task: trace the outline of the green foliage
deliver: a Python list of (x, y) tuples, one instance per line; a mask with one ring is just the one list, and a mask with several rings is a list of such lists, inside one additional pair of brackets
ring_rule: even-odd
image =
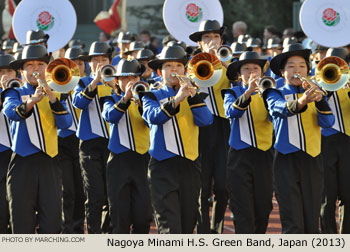
[(284, 29), (289, 27), (293, 27), (293, 3), (297, 0), (220, 0), (224, 11), (224, 25), (227, 26), (227, 33), (230, 38), (232, 35), (232, 24), (236, 21), (240, 20), (246, 22), (248, 26), (248, 33), (255, 37), (262, 37), (263, 35), (264, 27), (268, 25), (274, 25), (282, 33)]
[(166, 35), (167, 31), (165, 26), (163, 22), (162, 13), (163, 4), (158, 4), (160, 5), (143, 5), (142, 8), (138, 7), (132, 7), (134, 6), (127, 7), (127, 14), (130, 16), (134, 16), (138, 19), (139, 23), (139, 28), (138, 26), (139, 31), (146, 29), (147, 30), (151, 31), (152, 34), (157, 35)]

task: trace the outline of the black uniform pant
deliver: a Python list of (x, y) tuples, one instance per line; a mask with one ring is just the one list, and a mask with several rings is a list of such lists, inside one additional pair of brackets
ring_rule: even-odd
[(81, 171), (79, 161), (79, 139), (73, 134), (64, 138), (58, 138), (58, 142), (59, 150), (58, 159), (62, 174), (63, 196), (63, 210), (62, 233), (72, 234), (77, 233), (83, 234), (84, 232), (85, 209), (84, 208), (85, 197), (83, 189), (83, 185)]
[(252, 234), (254, 233), (261, 234), (265, 233), (268, 225), (269, 216), (273, 208), (272, 201), (272, 195), (273, 191), (272, 182), (272, 172), (273, 150), (263, 151), (253, 147), (240, 150), (235, 150), (230, 148), (228, 156), (228, 170), (227, 181), (230, 203), (230, 208), (234, 215), (235, 232), (238, 234)]
[(45, 234), (52, 233), (60, 233), (61, 229), (61, 194), (60, 172), (56, 159), (49, 156), (42, 152), (40, 152), (24, 157), (14, 153), (12, 154), (7, 177), (7, 195), (9, 202), (11, 229), (13, 233), (20, 234), (34, 233), (38, 223), (40, 228), (36, 232)]
[(339, 232), (345, 234), (350, 234), (350, 137), (341, 133), (340, 133), (329, 136), (322, 136), (322, 151), (325, 174), (324, 181), (325, 185), (324, 196), (321, 211), (321, 223), (322, 233), (326, 233), (337, 234), (337, 227), (335, 215), (337, 198), (339, 201), (339, 221), (340, 227)]
[(309, 233), (319, 233), (319, 217), (321, 205), (323, 188), (324, 188), (324, 174), (322, 160), (322, 156), (320, 155), (313, 157), (302, 151), (287, 154), (283, 154), (276, 151), (274, 161), (274, 177), (276, 185), (276, 195), (279, 206), (280, 216), (282, 227), (282, 233), (292, 233), (296, 234)]
[(147, 155), (142, 155), (133, 151), (129, 151), (118, 154), (111, 152), (107, 164), (107, 171), (106, 175), (107, 181), (107, 192), (112, 228), (112, 233), (126, 234), (130, 233), (130, 227), (132, 233), (145, 234), (149, 233), (150, 228), (150, 224), (152, 220), (152, 212), (149, 187), (147, 179)]
[[(200, 201), (199, 216), (197, 230), (198, 233), (223, 233), (224, 217), (227, 205), (226, 171), (228, 147), (228, 142), (230, 131), (229, 120), (215, 116), (214, 115), (214, 120), (212, 125), (205, 127), (201, 127), (199, 133), (200, 154), (201, 174), (201, 178), (202, 186), (200, 196)], [(208, 200), (211, 196), (213, 191), (215, 196), (214, 198), (212, 210), (212, 221), (209, 220), (209, 204)]]
[(9, 210), (8, 201), (6, 195), (6, 177), (10, 160), (12, 152), (12, 150), (10, 149), (0, 153), (0, 234), (6, 234), (11, 232), (10, 228), (9, 227)]
[(151, 158), (149, 165), (149, 169), (151, 184), (151, 198), (155, 214), (156, 223), (158, 228), (158, 233), (187, 234), (193, 233), (196, 224), (198, 212), (198, 200), (200, 188), (200, 167), (199, 160), (192, 161), (188, 159), (177, 156), (161, 161)]
[(103, 232), (110, 232), (110, 221), (108, 213), (108, 208), (106, 190), (106, 165), (109, 153), (107, 146), (108, 144), (108, 139), (100, 137), (93, 139), (84, 141), (80, 141), (80, 149), (79, 153), (80, 157), (80, 164), (82, 171), (84, 189), (85, 197), (86, 197), (85, 206), (88, 233), (97, 234)]

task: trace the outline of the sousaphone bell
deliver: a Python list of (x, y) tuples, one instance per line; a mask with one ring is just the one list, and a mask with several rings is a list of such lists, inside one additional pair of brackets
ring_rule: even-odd
[(216, 56), (212, 54), (203, 52), (196, 55), (192, 58), (188, 64), (188, 68), (187, 69), (189, 78), (194, 82), (201, 88), (210, 87), (216, 84), (221, 78), (223, 73), (222, 68), (222, 64), (220, 60)]
[(45, 78), (48, 85), (55, 91), (63, 93), (68, 93), (75, 88), (78, 83), (80, 79), (80, 73), (79, 68), (72, 60), (64, 58), (58, 58), (50, 63), (47, 67), (45, 71)]

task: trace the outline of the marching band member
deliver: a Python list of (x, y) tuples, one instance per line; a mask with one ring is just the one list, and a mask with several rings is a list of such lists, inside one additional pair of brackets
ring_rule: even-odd
[[(10, 66), (21, 71), (25, 84), (19, 88), (8, 88), (2, 93), (3, 107), (3, 112), (9, 119), (11, 124), (12, 144), (13, 155), (12, 155), (7, 176), (7, 195), (9, 202), (11, 229), (13, 233), (34, 233), (38, 222), (39, 226), (38, 233), (59, 233), (61, 229), (61, 186), (58, 166), (54, 158), (58, 153), (57, 128), (68, 128), (72, 123), (72, 119), (66, 108), (64, 102), (59, 102), (55, 95), (47, 84), (44, 77), (49, 57), (45, 48), (40, 45), (25, 46), (22, 55), (22, 59), (10, 62)], [(34, 71), (38, 73), (43, 87), (38, 85), (38, 81), (33, 75)], [(36, 210), (39, 214), (36, 220)]]
[(265, 233), (267, 228), (269, 216), (272, 209), (272, 171), (273, 151), (272, 147), (273, 129), (272, 124), (269, 120), (267, 111), (262, 98), (259, 94), (263, 90), (259, 90), (258, 83), (263, 74), (263, 70), (267, 60), (262, 60), (257, 52), (244, 52), (238, 61), (230, 64), (227, 70), (227, 74), (229, 79), (239, 73), (242, 80), (242, 85), (234, 87), (231, 89), (223, 90), (224, 97), (224, 104), (226, 116), (231, 119), (231, 132), (229, 141), (230, 149), (228, 155), (228, 173), (227, 177), (228, 181), (228, 188), (230, 203), (230, 208), (234, 215), (235, 232), (239, 234)]
[(151, 157), (149, 164), (152, 203), (155, 210), (155, 218), (159, 233), (192, 233), (197, 221), (198, 207), (198, 200), (200, 188), (200, 170), (198, 146), (199, 127), (210, 125), (214, 119), (204, 102), (201, 94), (197, 93), (188, 79), (184, 78), (179, 84), (179, 77), (173, 77), (173, 73), (181, 76), (185, 75), (185, 65), (187, 61), (186, 53), (181, 46), (173, 47), (164, 47), (159, 58), (149, 62), (149, 66), (158, 72), (163, 78), (163, 85), (158, 89), (151, 92), (145, 92), (142, 98), (143, 104), (143, 117), (150, 127), (150, 146), (149, 153)]
[(49, 35), (44, 33), (42, 30), (36, 30), (38, 31), (30, 30), (26, 32), (26, 44), (24, 45), (41, 45), (47, 48), (47, 42), (49, 38)]
[(310, 70), (309, 56), (311, 52), (300, 44), (292, 44), (283, 49), (282, 53), (274, 57), (271, 61), (271, 69), (276, 75), (285, 78), (286, 85), (279, 89), (268, 89), (263, 93), (274, 127), (276, 138), (274, 146), (276, 150), (274, 160), (274, 179), (276, 186), (276, 196), (278, 201), (283, 233), (318, 233), (319, 219), (324, 178), (321, 153), (321, 127), (328, 128), (334, 124), (334, 117), (326, 99), (321, 93), (317, 87), (312, 87), (305, 90), (307, 85), (303, 81), (303, 88), (299, 79), (293, 75), (297, 74), (305, 78)]
[[(58, 146), (59, 150), (58, 159), (60, 167), (62, 171), (63, 203), (63, 214), (62, 233), (77, 233), (84, 234), (84, 229), (85, 211), (84, 207), (85, 197), (83, 189), (83, 183), (81, 174), (81, 170), (79, 162), (79, 140), (76, 135), (79, 119), (80, 111), (72, 106), (72, 93), (68, 94), (61, 94), (61, 99), (65, 100), (67, 107), (72, 117), (73, 121), (72, 125), (67, 129), (58, 129)], [(74, 48), (68, 48), (64, 57), (70, 59), (76, 63), (79, 68), (81, 77), (84, 73), (85, 69), (85, 63), (88, 59), (81, 48), (76, 47)]]
[(148, 157), (147, 153), (149, 146), (149, 130), (139, 110), (141, 109), (134, 99), (132, 90), (135, 84), (140, 81), (140, 77), (146, 68), (135, 59), (130, 61), (122, 59), (118, 62), (116, 73), (117, 83), (114, 89), (116, 93), (104, 99), (104, 104), (102, 116), (109, 123), (110, 127), (111, 136), (108, 147), (111, 152), (108, 159), (106, 175), (107, 183), (107, 194), (109, 205), (111, 221), (113, 233), (125, 234), (130, 233), (130, 227), (132, 233), (139, 233), (148, 234), (150, 229), (150, 223), (152, 219), (152, 212), (149, 187), (147, 177), (147, 165)]
[[(322, 149), (325, 177), (325, 185), (324, 196), (321, 209), (321, 227), (322, 233), (337, 233), (337, 227), (335, 215), (337, 198), (339, 201), (339, 233), (346, 234), (350, 234), (350, 210), (347, 208), (350, 207), (350, 185), (349, 181), (350, 175), (349, 163), (350, 159), (350, 154), (349, 150), (350, 146), (350, 101), (349, 96), (350, 90), (347, 86), (329, 94), (329, 103), (335, 117), (335, 124), (330, 128), (322, 128)], [(329, 48), (325, 57), (336, 56), (346, 60), (347, 52), (345, 48)]]
[[(89, 55), (89, 64), (92, 72), (93, 78), (89, 76), (82, 78), (73, 93), (73, 104), (76, 108), (81, 109), (81, 113), (77, 131), (77, 137), (81, 140), (79, 148), (80, 164), (82, 171), (84, 190), (87, 199), (85, 203), (88, 233), (101, 233), (101, 226), (102, 208), (107, 205), (105, 169), (109, 152), (107, 148), (109, 136), (109, 132), (108, 126), (103, 119), (101, 113), (102, 109), (99, 100), (105, 96), (111, 95), (111, 88), (102, 84), (101, 80), (101, 68), (105, 65), (110, 64), (112, 49), (106, 42), (95, 42), (90, 46)], [(104, 215), (103, 231), (109, 230), (108, 216)]]
[(125, 58), (126, 60), (127, 56), (125, 53), (129, 48), (130, 47), (130, 43), (133, 41), (133, 37), (131, 33), (129, 32), (120, 32), (118, 35), (117, 41), (117, 45), (119, 49), (119, 55), (116, 55), (112, 60), (112, 65), (116, 66), (121, 59), (124, 58)]
[(159, 77), (153, 69), (149, 67), (148, 63), (149, 61), (154, 59), (155, 57), (153, 52), (149, 49), (143, 49), (137, 53), (136, 58), (141, 64), (145, 66), (145, 70), (140, 77), (142, 81), (146, 81), (150, 84), (152, 84), (157, 81), (154, 79), (156, 78), (158, 79)]
[(130, 59), (135, 59), (139, 51), (143, 50), (145, 47), (145, 45), (140, 41), (135, 41), (131, 42), (129, 47), (125, 53), (127, 57), (127, 59), (132, 60)]
[[(226, 210), (227, 204), (226, 175), (226, 164), (228, 148), (229, 127), (229, 120), (225, 119), (224, 103), (221, 94), (222, 89), (230, 88), (230, 82), (226, 76), (226, 68), (222, 67), (222, 78), (212, 87), (204, 88), (200, 91), (209, 94), (205, 101), (209, 109), (214, 116), (214, 121), (212, 126), (200, 128), (200, 150), (201, 176), (202, 186), (200, 198), (200, 213), (197, 230), (198, 233), (222, 233), (223, 229), (224, 215)], [(202, 52), (216, 54), (216, 51), (222, 43), (222, 35), (225, 28), (220, 26), (219, 22), (215, 20), (203, 20), (200, 25), (198, 32), (193, 33), (189, 36), (192, 41), (197, 42)], [(214, 181), (213, 188), (214, 198), (211, 224), (209, 220), (209, 204), (208, 200), (211, 196), (212, 192), (212, 181)]]
[[(11, 231), (9, 228), (9, 215), (8, 202), (6, 196), (6, 178), (8, 167), (12, 153), (11, 148), (11, 136), (9, 127), (9, 123), (7, 117), (3, 114), (2, 109), (2, 103), (0, 100), (0, 234), (10, 233)], [(7, 88), (7, 81), (13, 78), (16, 78), (17, 72), (11, 67), (10, 67), (9, 63), (14, 60), (14, 57), (10, 55), (0, 55), (0, 93)]]

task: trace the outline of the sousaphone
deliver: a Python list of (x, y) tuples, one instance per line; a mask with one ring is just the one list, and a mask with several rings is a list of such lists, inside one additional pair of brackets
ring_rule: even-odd
[(48, 42), (48, 52), (53, 52), (62, 48), (71, 40), (75, 32), (77, 24), (77, 19), (75, 10), (69, 0), (24, 0), (20, 2), (15, 10), (12, 21), (12, 25), (15, 37), (20, 44), (26, 44), (26, 34), (28, 30), (41, 30), (50, 36)]

